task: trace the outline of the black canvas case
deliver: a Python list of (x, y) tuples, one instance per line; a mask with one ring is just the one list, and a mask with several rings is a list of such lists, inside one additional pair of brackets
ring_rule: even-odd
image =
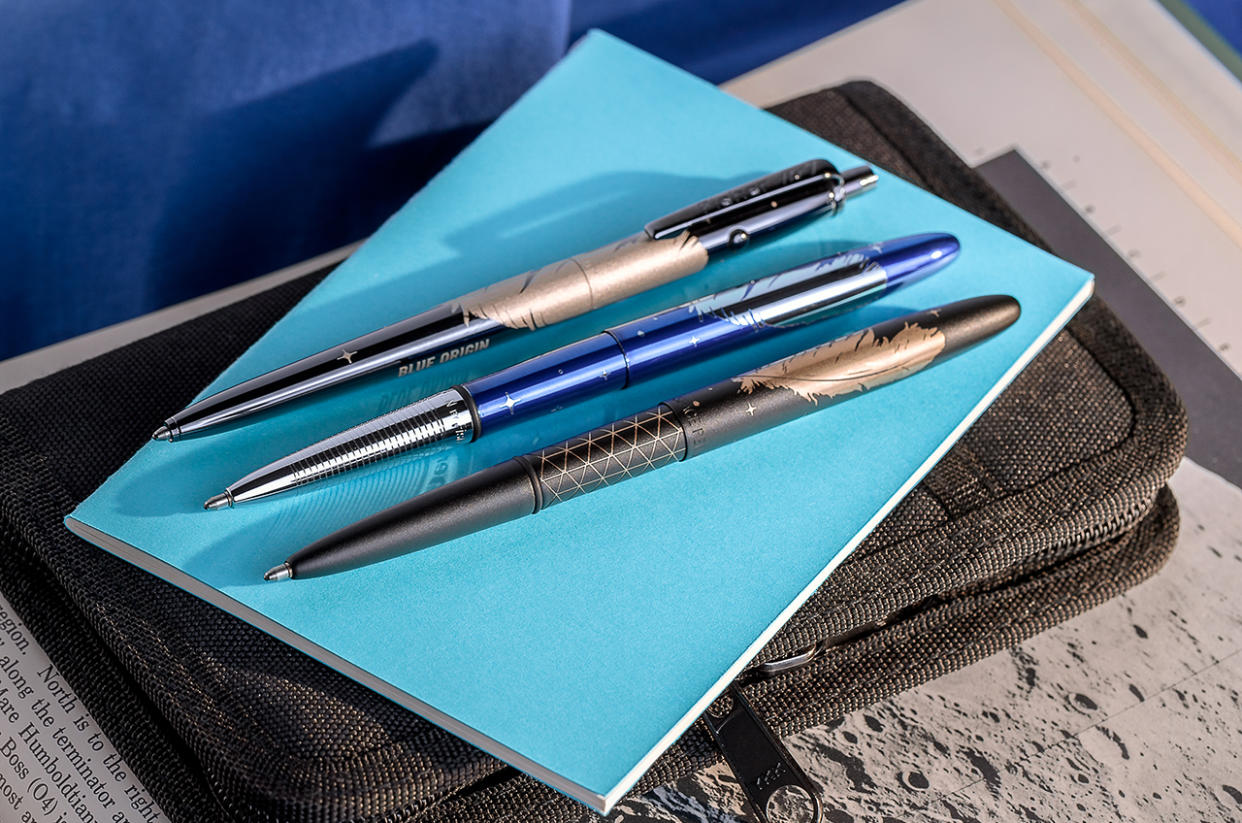
[[(317, 282), (320, 271), (5, 394), (0, 405), (0, 587), (164, 811), (175, 821), (572, 821), (589, 814), (579, 805), (261, 632), (76, 538), (62, 526), (62, 518), (137, 449), (168, 410), (182, 407)], [(994, 653), (1114, 596), (1160, 569), (1174, 545), (1178, 511), (1166, 484), (1184, 452), (1185, 414), (1165, 377), (1106, 306), (1093, 299), (759, 655), (735, 686), (779, 736), (819, 724)], [(852, 83), (776, 106), (773, 112), (1038, 245), (1042, 243), (993, 191), (904, 106), (873, 84)], [(633, 791), (641, 792), (719, 761), (720, 753), (701, 719), (655, 764)]]

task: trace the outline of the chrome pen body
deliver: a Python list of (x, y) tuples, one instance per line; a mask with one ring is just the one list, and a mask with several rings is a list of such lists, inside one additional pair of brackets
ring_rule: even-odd
[(264, 575), (268, 580), (316, 576), (359, 567), (437, 544), (540, 511), (548, 507), (736, 441), (913, 374), (1004, 330), (1019, 318), (1021, 308), (1012, 297), (996, 295), (968, 299), (880, 323), (755, 370), (662, 403), (653, 408), (464, 477), (353, 524), (307, 546)]
[(926, 234), (900, 238), (846, 251), (624, 324), (486, 376), (479, 377), (325, 439), (250, 473), (204, 504), (214, 509), (274, 494), (445, 439), (472, 440), (521, 421), (625, 387), (795, 327), (799, 327), (851, 309), (943, 268), (958, 254), (958, 241), (948, 234)]
[(520, 274), (248, 380), (196, 402), (165, 420), (152, 437), (167, 441), (211, 429), (355, 379), (386, 371), (398, 377), (489, 348), (493, 342), (521, 331), (543, 328), (702, 270), (714, 256), (744, 247), (751, 237), (779, 230), (810, 216), (836, 213), (847, 199), (874, 186), (878, 177), (866, 166), (840, 171), (826, 161), (817, 158), (720, 193), (645, 225), (642, 231), (606, 246)]

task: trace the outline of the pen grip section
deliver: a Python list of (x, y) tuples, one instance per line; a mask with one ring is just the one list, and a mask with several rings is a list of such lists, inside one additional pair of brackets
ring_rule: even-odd
[(296, 578), (310, 577), (343, 571), (386, 560), (448, 541), (531, 514), (536, 510), (536, 496), (527, 470), (519, 461), (509, 460), (430, 491), (350, 525), (308, 546), (290, 558)]
[(524, 456), (540, 488), (542, 508), (552, 505), (684, 459), (686, 443), (681, 424), (671, 408), (661, 405), (617, 421)]

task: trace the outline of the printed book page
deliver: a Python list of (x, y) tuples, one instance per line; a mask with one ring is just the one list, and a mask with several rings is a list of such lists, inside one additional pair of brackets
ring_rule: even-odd
[(0, 596), (0, 819), (6, 823), (168, 823), (163, 814), (69, 686), (6, 599)]

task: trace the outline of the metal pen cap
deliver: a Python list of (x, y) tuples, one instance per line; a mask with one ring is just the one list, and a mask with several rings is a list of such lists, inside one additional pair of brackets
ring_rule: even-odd
[(709, 254), (724, 249), (742, 248), (754, 237), (817, 213), (835, 214), (849, 198), (868, 191), (877, 185), (878, 177), (869, 166), (860, 166), (840, 171), (825, 159), (813, 159), (742, 185), (681, 209), (647, 224), (644, 231), (654, 240), (674, 237), (686, 232), (695, 237)]

